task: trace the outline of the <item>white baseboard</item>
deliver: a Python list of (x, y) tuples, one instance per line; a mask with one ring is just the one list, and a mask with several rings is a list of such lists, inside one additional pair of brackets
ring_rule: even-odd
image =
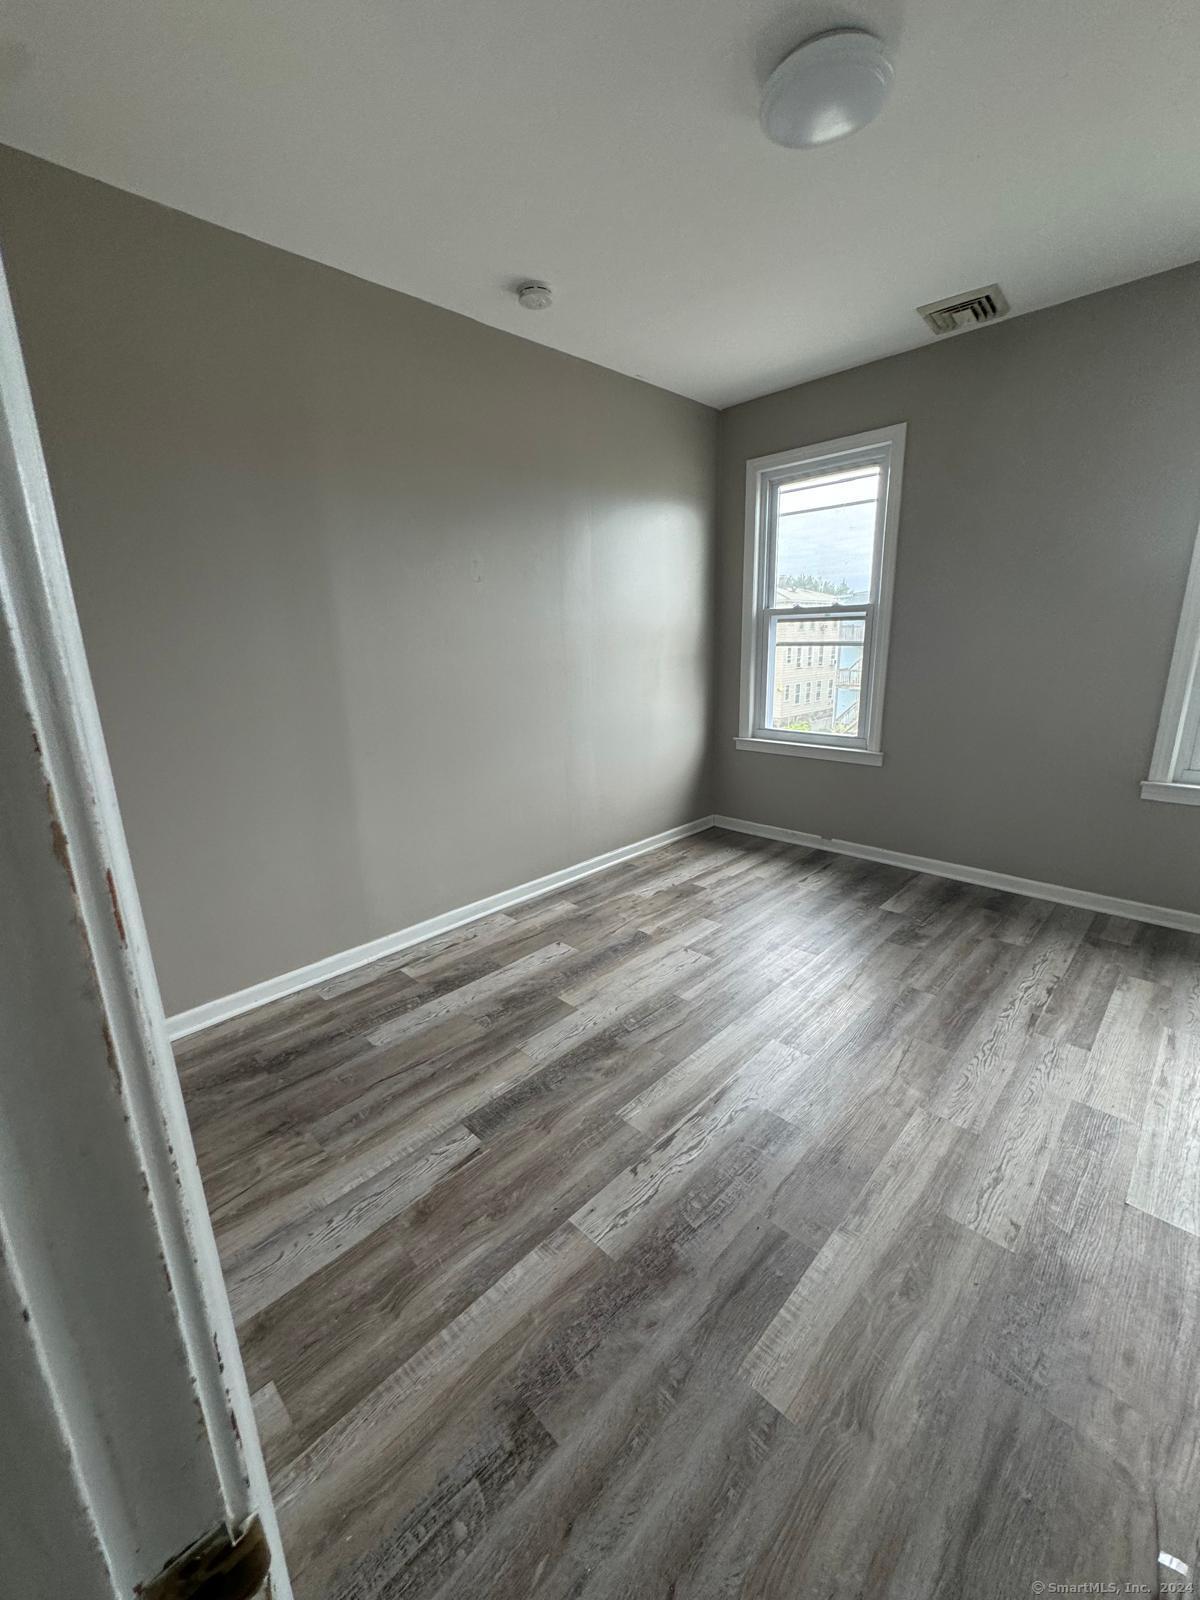
[(883, 863), (985, 887), (1193, 933), (1200, 932), (1200, 913), (1136, 902), (979, 868), (971, 867), (729, 817), (717, 815), (712, 818), (713, 827)]
[(263, 1005), (329, 980), (482, 917), (499, 912), (667, 844), (713, 827), (898, 866), (906, 869), (1184, 931), (1200, 933), (1200, 913), (1156, 906), (1028, 879), (725, 816), (701, 818), (440, 915), (168, 1018), (167, 1032), (172, 1042)]
[(706, 816), (600, 855), (434, 917), (385, 936), (167, 1018), (168, 1037), (174, 1041), (264, 1005), (329, 980), (465, 924), (578, 881), (614, 865), (712, 827), (713, 817)]

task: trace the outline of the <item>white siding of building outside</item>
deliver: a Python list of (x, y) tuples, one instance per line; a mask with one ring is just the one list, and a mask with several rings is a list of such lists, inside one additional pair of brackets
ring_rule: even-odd
[[(806, 632), (815, 636), (814, 644), (784, 644), (776, 650), (773, 708), (774, 726), (810, 732), (857, 732), (857, 703), (861, 680), (861, 648), (856, 651), (853, 661), (839, 662), (839, 655), (851, 656), (851, 647), (820, 642), (847, 632), (849, 624), (834, 620), (814, 620), (806, 624)], [(780, 603), (808, 606), (828, 604), (831, 598), (827, 593), (806, 589), (780, 591)]]

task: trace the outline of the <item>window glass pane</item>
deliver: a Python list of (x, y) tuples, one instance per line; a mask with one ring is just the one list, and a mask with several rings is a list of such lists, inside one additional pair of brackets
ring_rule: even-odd
[(858, 738), (865, 619), (841, 618), (798, 621), (780, 619), (775, 628), (774, 673), (770, 696), (771, 727), (788, 731)]
[(797, 478), (778, 487), (773, 604), (778, 607), (867, 600), (870, 596), (877, 506), (881, 483), (881, 467), (874, 465)]

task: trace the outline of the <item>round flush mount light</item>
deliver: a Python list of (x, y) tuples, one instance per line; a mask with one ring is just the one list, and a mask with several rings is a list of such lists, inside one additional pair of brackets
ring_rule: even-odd
[(766, 83), (760, 113), (763, 130), (774, 143), (790, 148), (810, 148), (838, 140), (864, 127), (880, 114), (891, 87), (894, 70), (880, 40), (863, 30), (843, 29), (822, 34), (801, 45), (778, 65)]
[(531, 281), (521, 284), (516, 291), (518, 301), (522, 308), (537, 311), (547, 309), (552, 305), (553, 295), (551, 288), (544, 283)]

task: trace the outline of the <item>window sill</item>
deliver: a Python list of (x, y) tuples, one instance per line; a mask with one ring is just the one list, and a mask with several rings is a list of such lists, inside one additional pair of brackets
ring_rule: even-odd
[(1140, 785), (1141, 798), (1145, 800), (1200, 806), (1200, 785), (1168, 781), (1145, 781)]
[(740, 736), (735, 739), (737, 749), (744, 751), (830, 760), (880, 767), (884, 761), (882, 752), (849, 747), (804, 743), (760, 737), (748, 737)]

